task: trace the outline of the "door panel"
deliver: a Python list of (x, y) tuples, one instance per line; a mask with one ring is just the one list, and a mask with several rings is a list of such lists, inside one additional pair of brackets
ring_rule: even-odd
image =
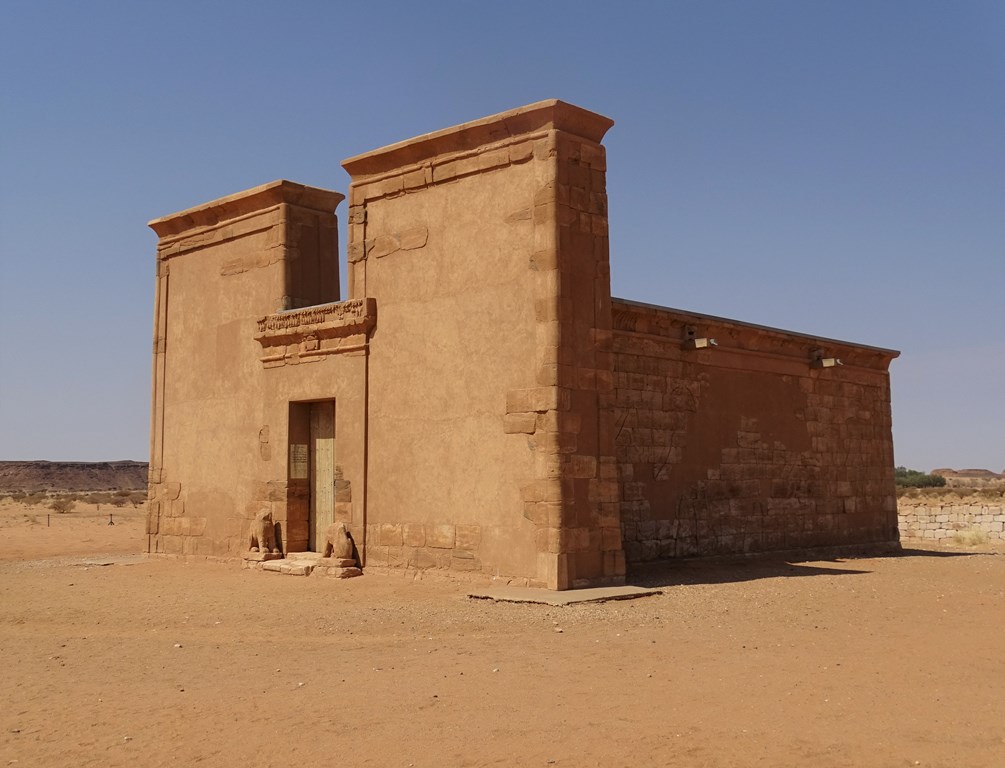
[(334, 401), (311, 403), (310, 410), (311, 488), (309, 546), (312, 551), (319, 551), (323, 545), (325, 532), (334, 521), (334, 466), (335, 462), (334, 427)]

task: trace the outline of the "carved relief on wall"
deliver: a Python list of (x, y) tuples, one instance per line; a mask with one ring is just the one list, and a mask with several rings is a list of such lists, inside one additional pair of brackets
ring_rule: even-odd
[(376, 300), (371, 297), (319, 305), (291, 311), (282, 311), (258, 319), (258, 332), (255, 338), (263, 347), (262, 361), (267, 367), (319, 359), (330, 354), (353, 350), (366, 343), (366, 336), (376, 323)]

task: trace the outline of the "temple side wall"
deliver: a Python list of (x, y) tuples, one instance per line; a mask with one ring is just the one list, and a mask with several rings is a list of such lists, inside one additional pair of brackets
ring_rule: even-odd
[[(618, 455), (622, 524), (626, 557), (631, 562), (686, 556), (724, 555), (777, 550), (896, 542), (897, 510), (894, 484), (888, 364), (895, 353), (823, 340), (614, 299), (614, 420)], [(817, 347), (844, 361), (843, 367), (812, 368), (809, 361)], [(697, 338), (715, 338), (719, 346), (699, 349), (685, 347), (689, 328)]]

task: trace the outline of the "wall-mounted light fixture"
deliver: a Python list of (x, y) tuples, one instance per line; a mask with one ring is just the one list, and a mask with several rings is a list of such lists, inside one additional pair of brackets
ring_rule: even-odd
[(698, 332), (695, 326), (685, 326), (685, 338), (681, 346), (686, 349), (703, 349), (717, 346), (716, 340), (712, 338), (698, 336)]
[(810, 366), (814, 368), (829, 368), (843, 365), (842, 361), (838, 358), (834, 357), (826, 357), (823, 349), (814, 349), (811, 356)]
[(717, 346), (716, 340), (712, 338), (698, 337), (692, 339), (686, 340), (683, 345), (685, 349), (699, 349)]

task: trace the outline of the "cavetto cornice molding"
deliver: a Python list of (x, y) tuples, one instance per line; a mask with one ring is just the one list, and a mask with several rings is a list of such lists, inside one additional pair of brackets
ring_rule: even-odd
[(277, 180), (163, 217), (152, 220), (147, 224), (160, 238), (165, 239), (213, 228), (225, 222), (272, 208), (283, 203), (321, 212), (332, 213), (344, 198), (343, 194), (334, 191), (312, 187), (286, 180)]
[(562, 131), (599, 144), (606, 132), (615, 123), (610, 118), (556, 99), (550, 99), (420, 136), (346, 159), (341, 165), (355, 180), (386, 173), (402, 167), (418, 164), (438, 156), (460, 152), (471, 152), (481, 147), (509, 139), (550, 130)]
[[(727, 351), (738, 352), (806, 362), (814, 349), (821, 349), (853, 366), (886, 372), (891, 362), (900, 355), (900, 351), (798, 332), (669, 307), (612, 297), (612, 320), (615, 334), (632, 334), (679, 343), (682, 339), (681, 328), (694, 327), (698, 335), (715, 337), (719, 340), (716, 350), (708, 355), (721, 355)], [(728, 341), (734, 336), (743, 342)]]

